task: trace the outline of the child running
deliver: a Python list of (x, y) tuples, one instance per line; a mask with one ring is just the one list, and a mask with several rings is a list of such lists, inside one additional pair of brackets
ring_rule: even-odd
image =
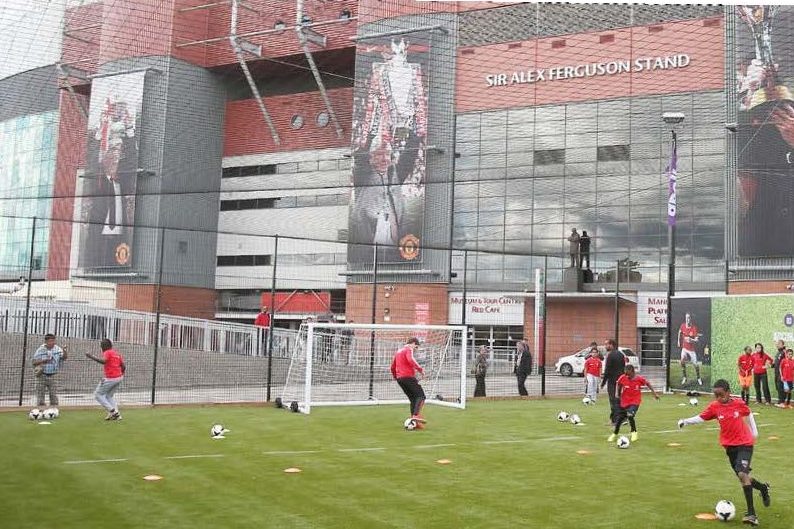
[(630, 364), (626, 365), (624, 374), (617, 380), (617, 395), (620, 400), (620, 408), (615, 423), (614, 432), (608, 437), (608, 442), (614, 442), (619, 433), (621, 425), (624, 420), (628, 419), (631, 429), (631, 441), (634, 442), (638, 440), (638, 436), (635, 418), (642, 400), (641, 389), (644, 386), (649, 388), (657, 401), (660, 397), (647, 379), (639, 375), (636, 375), (634, 366)]

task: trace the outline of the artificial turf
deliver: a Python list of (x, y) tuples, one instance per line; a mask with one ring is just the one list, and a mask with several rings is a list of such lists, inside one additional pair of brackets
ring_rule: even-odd
[[(267, 407), (211, 407), (127, 409), (122, 422), (104, 422), (100, 411), (66, 410), (49, 426), (29, 421), (24, 411), (0, 413), (0, 431), (4, 432), (0, 463), (0, 521), (8, 529), (129, 528), (479, 528), (551, 527), (556, 528), (641, 527), (664, 528), (704, 527), (720, 523), (695, 520), (694, 514), (710, 512), (719, 499), (730, 499), (737, 505), (739, 517), (730, 523), (738, 528), (744, 507), (742, 491), (717, 440), (716, 422), (676, 431), (676, 418), (694, 415), (703, 407), (682, 406), (689, 398), (666, 395), (659, 403), (646, 396), (638, 416), (640, 440), (624, 451), (607, 442), (607, 401), (586, 407), (578, 400), (471, 402), (465, 411), (434, 407), (426, 408), (427, 430), (410, 432), (401, 429), (407, 406), (315, 408), (309, 417)], [(772, 507), (764, 508), (756, 495), (756, 505), (762, 527), (789, 529), (794, 521), (791, 444), (794, 437), (794, 411), (754, 406), (761, 431), (753, 462), (754, 475), (773, 484)], [(555, 420), (559, 410), (580, 414), (585, 424), (577, 426)], [(208, 430), (217, 422), (231, 429), (224, 440), (211, 440)], [(143, 481), (148, 474), (162, 475), (162, 481)], [(287, 467), (301, 468), (301, 473), (284, 474)]]

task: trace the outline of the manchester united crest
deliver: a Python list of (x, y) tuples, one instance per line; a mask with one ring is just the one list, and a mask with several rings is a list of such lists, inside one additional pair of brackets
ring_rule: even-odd
[(414, 234), (409, 234), (400, 239), (399, 251), (402, 258), (406, 260), (415, 260), (419, 255), (419, 240)]
[(115, 251), (115, 259), (118, 264), (123, 266), (129, 264), (130, 254), (130, 249), (129, 245), (125, 243), (120, 243), (122, 244), (117, 245)]

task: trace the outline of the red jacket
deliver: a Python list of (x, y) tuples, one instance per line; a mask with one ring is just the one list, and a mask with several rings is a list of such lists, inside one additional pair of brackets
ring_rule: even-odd
[(260, 327), (270, 327), (270, 314), (260, 312), (257, 316), (255, 320), (254, 325)]
[(394, 356), (391, 365), (391, 373), (395, 379), (415, 377), (416, 372), (424, 373), (423, 369), (415, 360), (413, 356), (413, 349), (408, 345), (404, 345)]
[(781, 380), (787, 382), (794, 382), (794, 359), (784, 358), (781, 362), (780, 366), (781, 376)]
[(752, 355), (754, 364), (753, 373), (759, 375), (764, 374), (769, 364), (770, 367), (773, 363), (773, 359), (768, 355), (764, 352), (756, 352)]

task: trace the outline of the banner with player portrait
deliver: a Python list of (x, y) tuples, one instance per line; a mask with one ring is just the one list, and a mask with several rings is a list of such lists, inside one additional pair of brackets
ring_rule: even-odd
[[(774, 358), (776, 353), (775, 341), (782, 340), (790, 347), (794, 344), (794, 295), (771, 295), (767, 296), (729, 296), (712, 299), (712, 308), (713, 346), (715, 353), (712, 368), (712, 379), (724, 378), (730, 382), (733, 393), (738, 394), (737, 379), (737, 361), (745, 346), (754, 347), (754, 343), (761, 343), (768, 355)], [(768, 376), (772, 397), (777, 397), (774, 385), (773, 369), (768, 369)], [(755, 396), (754, 390), (750, 392)]]
[(146, 71), (98, 78), (93, 81), (88, 126), (87, 165), (83, 184), (78, 266), (84, 268), (130, 267), (132, 262), (133, 229), (137, 180), (139, 135), (145, 75)]
[(379, 261), (393, 263), (420, 261), (425, 207), (426, 161), (428, 114), (427, 70), (429, 51), (429, 36), (424, 41), (418, 32), (409, 38), (369, 39), (360, 42), (357, 48), (352, 143), (353, 162), (352, 179), (353, 191), (350, 208), (349, 243), (348, 254), (348, 263), (372, 263), (372, 244), (380, 245)]
[(670, 387), (675, 390), (706, 392), (710, 390), (712, 381), (711, 366), (713, 357), (712, 350), (712, 329), (711, 311), (712, 298), (673, 298), (670, 314), (672, 329), (672, 345), (670, 359)]
[(736, 130), (738, 159), (737, 178), (737, 242), (738, 254), (743, 257), (794, 256), (794, 230), (790, 229), (794, 221), (794, 97), (791, 91), (794, 80), (794, 6), (747, 6), (736, 6), (736, 32), (737, 126)]

